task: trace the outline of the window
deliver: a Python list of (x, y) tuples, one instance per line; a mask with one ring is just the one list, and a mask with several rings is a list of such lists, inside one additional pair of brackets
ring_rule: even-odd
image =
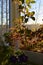
[(5, 25), (5, 24), (8, 25), (9, 19), (9, 0), (0, 0), (0, 24)]

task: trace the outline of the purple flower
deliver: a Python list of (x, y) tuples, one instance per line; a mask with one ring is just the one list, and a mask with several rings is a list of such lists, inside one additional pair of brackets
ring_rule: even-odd
[(17, 62), (17, 60), (16, 56), (11, 56), (10, 58), (10, 62), (15, 63)]
[(19, 62), (27, 62), (28, 61), (28, 57), (24, 54), (23, 54), (19, 56), (18, 57)]

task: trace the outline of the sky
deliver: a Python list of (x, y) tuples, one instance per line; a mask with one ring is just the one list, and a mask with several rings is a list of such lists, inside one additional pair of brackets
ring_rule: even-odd
[[(32, 5), (32, 9), (31, 7), (30, 11), (35, 11), (35, 15), (34, 15), (36, 19), (35, 21), (34, 21), (30, 19), (29, 20), (27, 23), (28, 24), (43, 24), (43, 20), (42, 22), (43, 16), (43, 0), (34, 0), (37, 2), (34, 4), (30, 4)], [(5, 25), (6, 21), (6, 17), (5, 19), (6, 16), (6, 12), (5, 14), (6, 9), (5, 11), (6, 7), (5, 8), (6, 3), (5, 5), (6, 0), (3, 0), (4, 2), (3, 11), (4, 9), (3, 14), (4, 15), (3, 22)], [(0, 21), (1, 21), (1, 2), (0, 4)], [(8, 3), (8, 5), (9, 5), (9, 4)], [(0, 1), (1, 1), (1, 0), (0, 0)], [(0, 22), (0, 23), (1, 23), (1, 22)]]

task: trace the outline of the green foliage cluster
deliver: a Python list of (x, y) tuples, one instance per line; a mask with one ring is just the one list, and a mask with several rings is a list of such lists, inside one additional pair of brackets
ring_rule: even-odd
[[(20, 12), (21, 12), (25, 14), (25, 16), (22, 16), (23, 19), (25, 17), (25, 23), (27, 23), (29, 16), (32, 20), (35, 20), (34, 14), (36, 13), (33, 11), (32, 12), (29, 12), (29, 8), (31, 8), (31, 4), (34, 4), (35, 3), (35, 0), (25, 0), (25, 1), (24, 0), (18, 0), (21, 1), (23, 3), (19, 5), (19, 10), (20, 10)], [(23, 9), (25, 9), (26, 12), (27, 13), (23, 12)], [(26, 7), (26, 4), (27, 4), (28, 8)], [(25, 4), (23, 7), (22, 4)], [(27, 19), (26, 16), (28, 17)], [(25, 3), (27, 3), (25, 4)]]
[(13, 54), (13, 50), (11, 46), (7, 47), (9, 46), (0, 46), (0, 65), (8, 65), (7, 62), (8, 64), (8, 60), (11, 54)]

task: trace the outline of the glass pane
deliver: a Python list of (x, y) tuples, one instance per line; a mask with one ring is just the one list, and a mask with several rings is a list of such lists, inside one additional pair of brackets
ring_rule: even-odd
[[(7, 18), (9, 21), (9, 0), (4, 0), (3, 1), (3, 24), (6, 24), (6, 8), (7, 6)], [(1, 15), (2, 10), (1, 12), (2, 6), (1, 8), (2, 4), (1, 6), (2, 3), (2, 0), (0, 0), (0, 25), (1, 23), (1, 19), (2, 13)], [(6, 1), (7, 1), (7, 5), (6, 6)]]

